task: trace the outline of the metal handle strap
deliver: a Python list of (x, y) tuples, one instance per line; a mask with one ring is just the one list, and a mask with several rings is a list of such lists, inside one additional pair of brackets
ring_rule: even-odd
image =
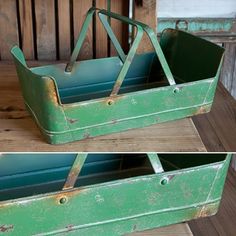
[(71, 168), (64, 185), (63, 188), (63, 190), (69, 189), (73, 188), (75, 184), (79, 174), (82, 168), (87, 157), (87, 154), (77, 154), (77, 155)]
[(149, 153), (147, 154), (153, 168), (155, 173), (160, 173), (164, 172), (164, 170), (161, 163), (159, 158), (157, 154), (155, 153)]
[[(74, 64), (77, 58), (82, 45), (85, 38), (88, 27), (92, 19), (92, 17), (96, 10), (99, 10), (98, 15), (106, 31), (118, 53), (120, 58), (123, 63), (123, 65), (116, 81), (114, 85), (110, 96), (113, 96), (117, 94), (127, 73), (143, 35), (143, 31), (146, 32), (155, 50), (168, 81), (170, 85), (176, 84), (164, 55), (158, 42), (155, 34), (153, 30), (147, 25), (124, 16), (119, 15), (105, 10), (100, 10), (96, 8), (91, 8), (88, 12), (80, 33), (77, 43), (71, 57), (70, 61), (65, 68), (66, 72), (71, 72)], [(132, 45), (127, 56), (126, 57), (118, 41), (107, 20), (107, 16), (113, 18), (134, 26), (137, 28), (137, 33)]]
[[(76, 156), (73, 164), (70, 170), (62, 190), (65, 190), (72, 189), (74, 186), (82, 168), (84, 164), (88, 154), (81, 153)], [(164, 172), (162, 165), (157, 154), (155, 153), (147, 153), (148, 157), (155, 172), (156, 173), (160, 173)]]
[[(143, 31), (145, 31), (149, 38), (153, 46), (158, 57), (165, 74), (170, 85), (172, 85), (176, 84), (173, 76), (171, 72), (168, 64), (163, 53), (156, 36), (153, 30), (147, 25), (138, 21), (130, 19), (130, 18), (123, 16), (119, 15), (115, 13), (104, 10), (99, 10), (98, 14), (102, 22), (102, 24), (105, 20), (106, 19), (101, 16), (105, 15), (110, 17), (124, 22), (131, 25), (135, 26), (137, 29), (137, 33), (132, 45), (127, 56), (123, 66), (119, 74), (112, 91), (110, 96), (116, 95), (118, 92), (126, 75), (131, 64), (139, 44), (141, 40), (143, 35)], [(106, 30), (107, 30), (104, 24), (103, 24)], [(114, 47), (115, 45), (113, 41)], [(110, 28), (109, 24), (108, 25)]]

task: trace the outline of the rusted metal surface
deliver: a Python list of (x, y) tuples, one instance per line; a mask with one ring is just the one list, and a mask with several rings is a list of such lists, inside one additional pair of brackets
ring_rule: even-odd
[(8, 233), (9, 231), (13, 230), (14, 226), (12, 225), (1, 225), (0, 228), (0, 234), (1, 232), (4, 233)]
[(73, 188), (80, 172), (85, 161), (87, 156), (87, 154), (78, 154), (73, 164), (69, 173), (66, 181), (64, 185), (63, 190)]

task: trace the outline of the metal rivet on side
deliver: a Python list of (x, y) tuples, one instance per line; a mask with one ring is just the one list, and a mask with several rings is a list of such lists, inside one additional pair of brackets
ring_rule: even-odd
[(165, 185), (168, 184), (169, 180), (169, 179), (165, 177), (166, 178), (161, 179), (160, 183), (161, 185)]
[(107, 102), (107, 106), (108, 104), (109, 106), (113, 104), (115, 102), (112, 100), (108, 100)]
[(174, 94), (179, 93), (180, 90), (177, 86), (175, 89), (174, 87), (173, 93), (176, 93)]
[(61, 197), (59, 200), (60, 205), (61, 204), (65, 204), (67, 201), (67, 197)]

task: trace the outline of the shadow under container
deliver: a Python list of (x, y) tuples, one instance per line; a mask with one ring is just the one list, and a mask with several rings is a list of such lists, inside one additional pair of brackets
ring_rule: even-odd
[(149, 153), (147, 154), (9, 154), (2, 154), (0, 161), (0, 232), (11, 235), (48, 235), (69, 232), (73, 235), (111, 235), (121, 235), (168, 225), (182, 222), (202, 217), (214, 215), (218, 210), (231, 155), (221, 154), (163, 154)]
[[(59, 144), (87, 138), (146, 126), (167, 121), (188, 117), (210, 111), (212, 104), (221, 68), (224, 49), (212, 43), (179, 30), (169, 29), (164, 30), (159, 43), (153, 30), (145, 24), (130, 19), (101, 9), (98, 14), (114, 46), (117, 50), (118, 56), (114, 57), (81, 61), (76, 61), (92, 17), (96, 10), (91, 9), (88, 13), (69, 64), (58, 64), (29, 68), (26, 63), (22, 51), (16, 46), (11, 50), (16, 66), (25, 104), (27, 108), (34, 118), (48, 143)], [(137, 30), (136, 39), (126, 56), (106, 20), (107, 16), (135, 26)], [(153, 46), (153, 51), (139, 54), (135, 53), (142, 38), (143, 33), (147, 34)]]

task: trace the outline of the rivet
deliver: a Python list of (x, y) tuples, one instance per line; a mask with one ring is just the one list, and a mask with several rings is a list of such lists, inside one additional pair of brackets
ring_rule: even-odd
[(178, 93), (180, 90), (177, 86), (173, 91), (174, 93)]
[(112, 100), (108, 100), (107, 103), (107, 105), (111, 105), (115, 102)]
[(59, 201), (60, 204), (65, 204), (67, 202), (67, 198), (65, 197), (61, 197)]
[(160, 181), (161, 185), (165, 185), (168, 184), (169, 180), (168, 178), (164, 178)]

